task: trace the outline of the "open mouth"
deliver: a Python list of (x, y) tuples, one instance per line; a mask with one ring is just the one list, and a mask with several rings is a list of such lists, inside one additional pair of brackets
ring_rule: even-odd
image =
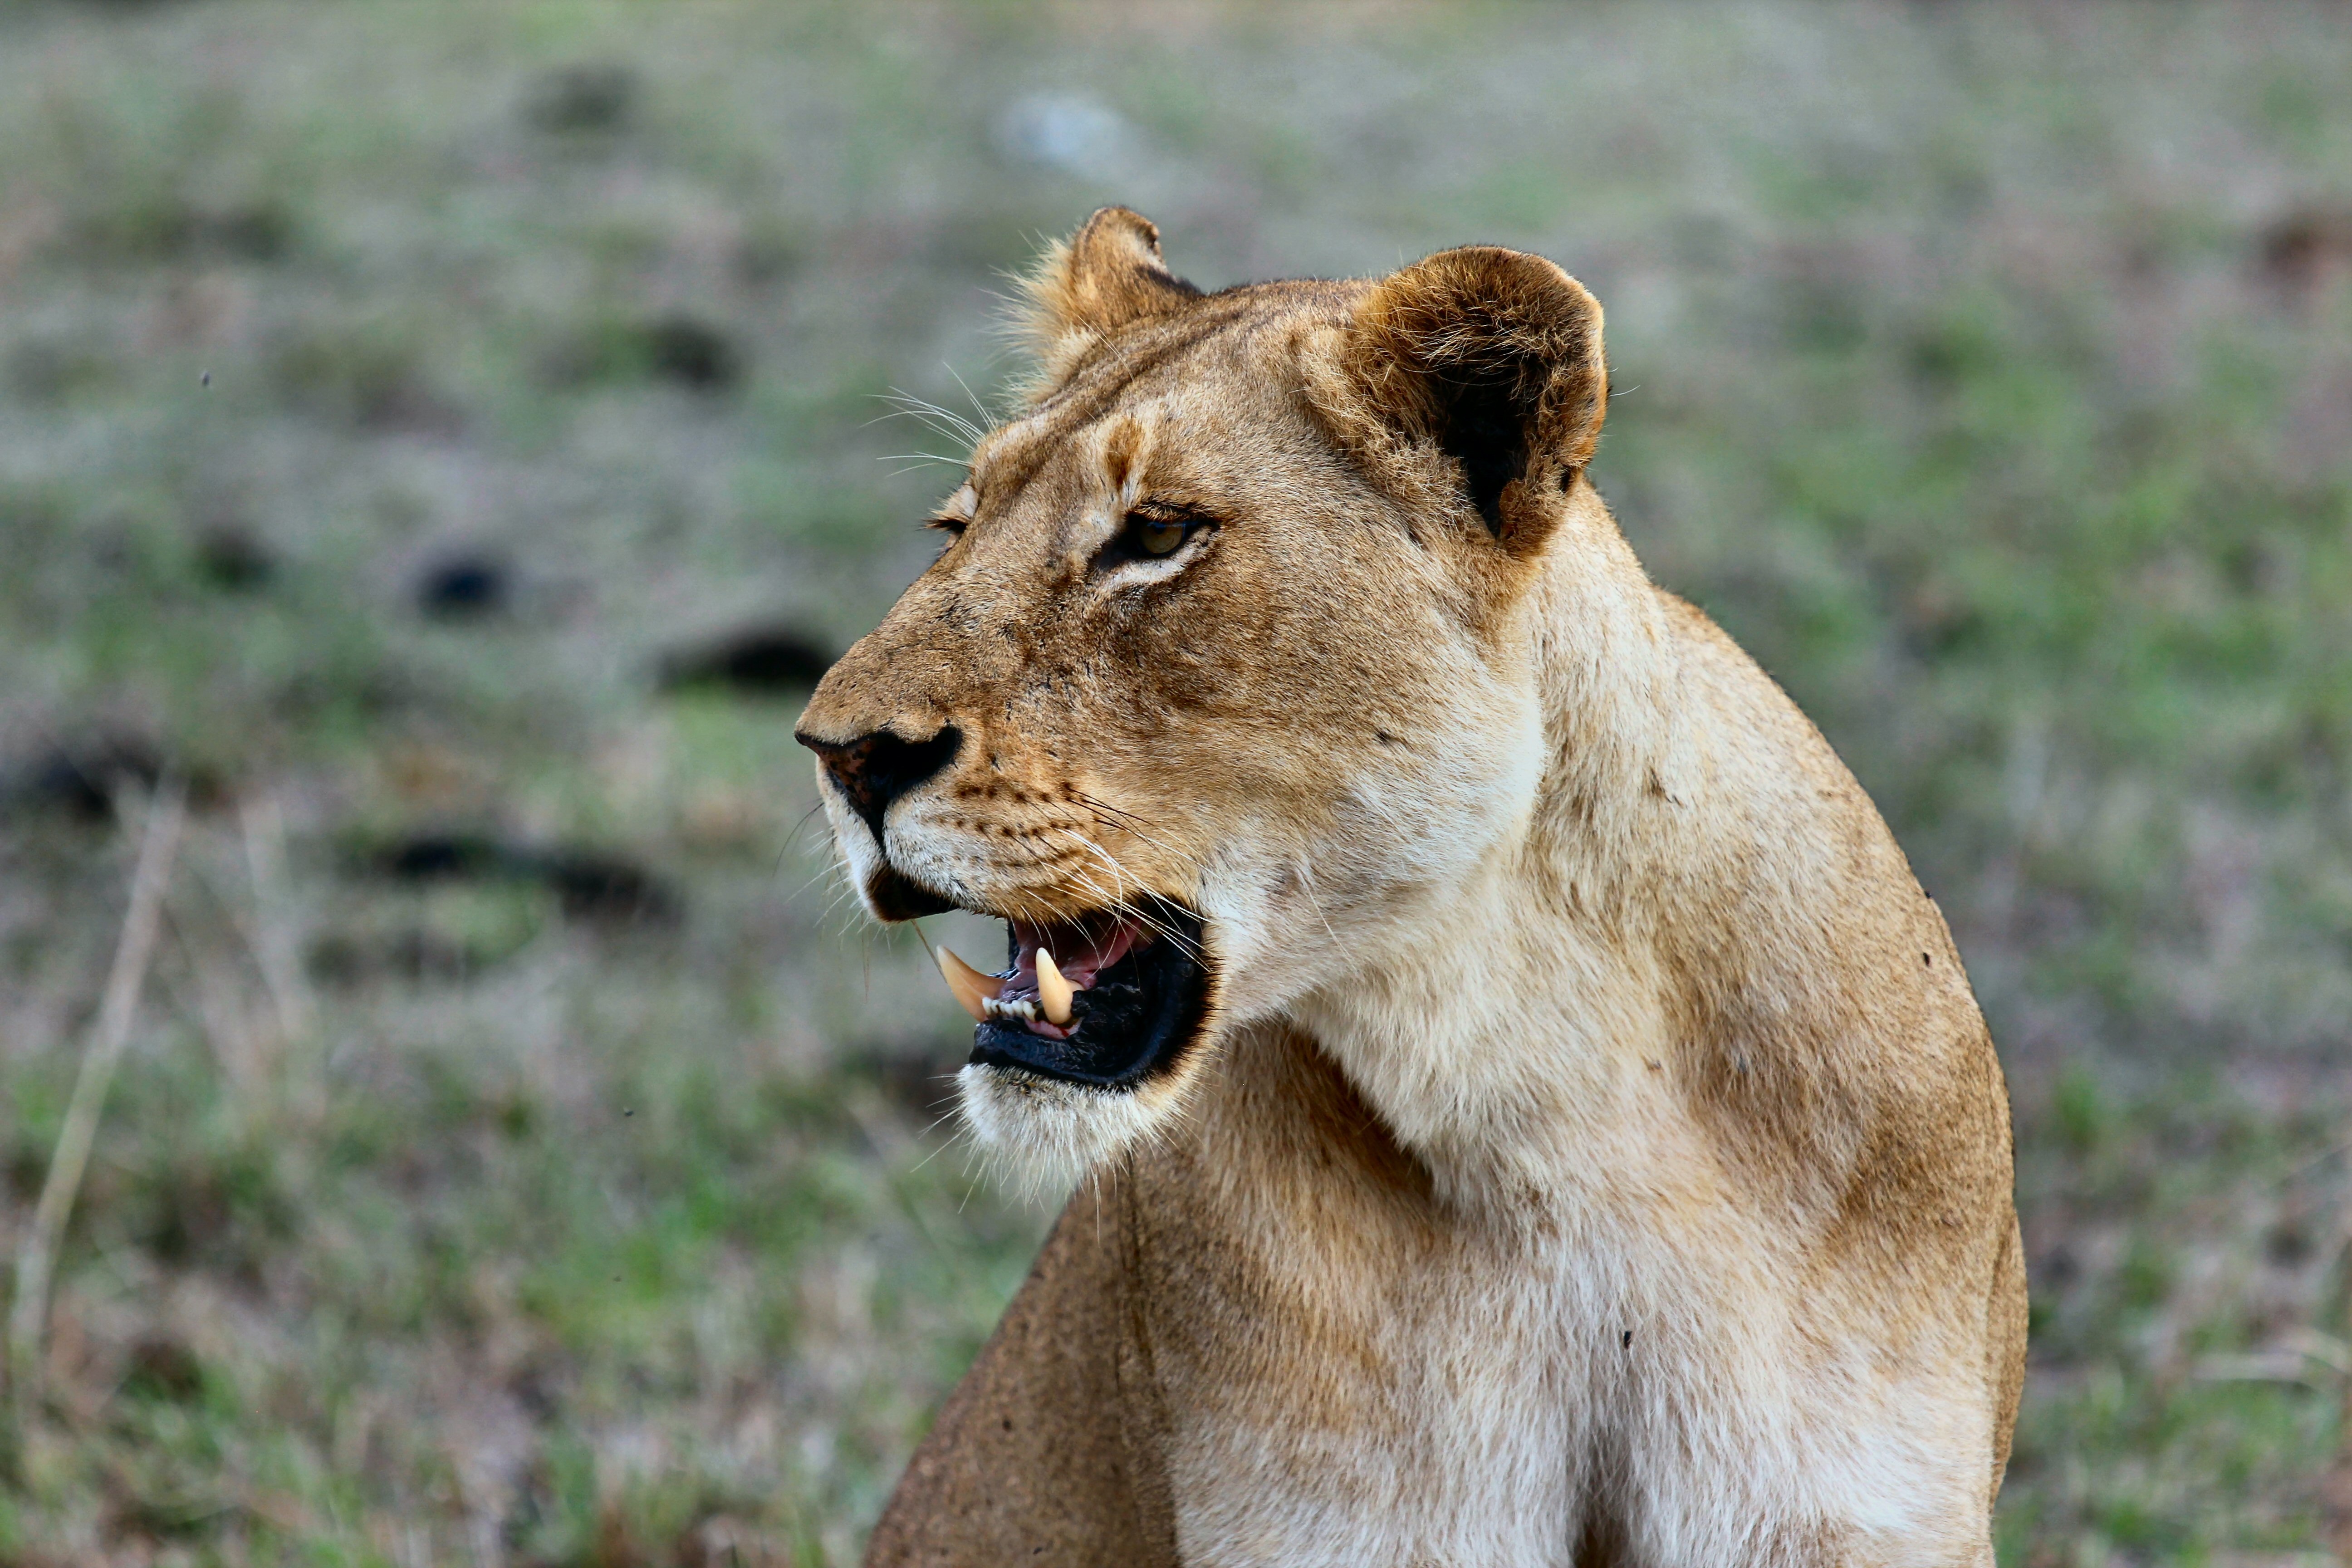
[(1042, 925), (1009, 921), (1009, 959), (1000, 973), (982, 973), (942, 947), (938, 960), (950, 986), (978, 1025), (971, 1063), (1017, 1068), (1044, 1077), (1097, 1088), (1131, 1089), (1173, 1065), (1199, 1035), (1206, 1016), (1210, 973), (1200, 917), (1177, 904), (1155, 899), (1141, 906)]

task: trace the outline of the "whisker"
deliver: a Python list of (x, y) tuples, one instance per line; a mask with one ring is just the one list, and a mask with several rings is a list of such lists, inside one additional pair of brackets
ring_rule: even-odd
[(1167, 843), (1136, 825), (1144, 820), (1099, 802), (1081, 792), (1076, 797), (1087, 805), (1099, 825), (1112, 826), (1142, 839), (1183, 862), (1192, 869), (1199, 870), (1203, 868), (1198, 857)]
[[(923, 420), (923, 426), (926, 431), (951, 441), (961, 443), (967, 439), (961, 432), (944, 428), (928, 420)], [(951, 458), (935, 454), (923, 454), (929, 456), (940, 457), (940, 460), (952, 462), (961, 468), (969, 466), (966, 458)], [(892, 417), (898, 416), (885, 416), (882, 417)]]
[(807, 894), (810, 889), (838, 868), (831, 864), (821, 865), (808, 875), (793, 892), (792, 897), (797, 899)]
[[(1128, 910), (1129, 902), (1121, 894), (1103, 887), (1084, 870), (1071, 868), (1067, 873), (1076, 878), (1108, 908), (1117, 910)], [(1056, 862), (1047, 857), (1044, 851), (1025, 839), (1014, 839), (1034, 864), (1046, 867), (1055, 866)], [(1052, 911), (1045, 911), (1049, 920)]]
[[(1098, 898), (1108, 911), (1129, 919), (1164, 938), (1197, 962), (1200, 954), (1192, 943), (1158, 917), (1125, 896), (1123, 891), (1105, 888), (1087, 872), (1072, 868), (1066, 873), (1076, 878)], [(1050, 828), (1045, 831), (1064, 833), (1078, 840), (1107, 861), (1121, 890), (1129, 879), (1143, 887), (1142, 881), (1086, 836), (1066, 828)], [(1016, 839), (1035, 864), (1051, 865), (1041, 851), (1025, 840)]]
[(1299, 884), (1335, 949), (1340, 946), (1336, 934), (1320, 905), (1319, 899), (1314, 886), (1311, 869), (1302, 863), (1295, 867)]
[[(934, 428), (971, 444), (976, 444), (986, 434), (982, 428), (948, 408), (895, 387), (884, 395), (884, 400), (895, 405), (894, 414), (911, 416)], [(949, 366), (951, 376), (956, 373)]]
[(1150, 836), (1145, 829), (1165, 825), (1080, 791), (1073, 791), (1074, 797), (1087, 806), (1091, 814), (1098, 814), (1098, 819), (1107, 819), (1107, 825), (1114, 825), (1174, 854), (1192, 860), (1195, 858)]
[[(1122, 893), (1116, 900), (1117, 905), (1139, 922), (1170, 941), (1190, 958), (1199, 963), (1202, 956), (1196, 945), (1164, 921), (1126, 899)], [(1103, 860), (1122, 888), (1131, 879), (1148, 893), (1150, 889), (1144, 882), (1088, 835), (1071, 828), (1054, 828), (1047, 831), (1058, 832), (1075, 839)]]
[(796, 822), (786, 840), (787, 847), (796, 847), (801, 835), (806, 828), (809, 823), (824, 811), (824, 802), (821, 799), (810, 806)]
[[(951, 364), (942, 361), (943, 366), (957, 382), (982, 417), (992, 425), (1001, 421), (1001, 416), (988, 407), (977, 395)], [(974, 439), (976, 445), (980, 437), (976, 432)]]
[[(906, 1173), (909, 1175), (919, 1173), (939, 1155), (955, 1145), (960, 1139), (970, 1135), (960, 1126)], [(952, 1107), (937, 1118), (918, 1135), (919, 1139), (927, 1139), (943, 1124), (960, 1118), (961, 1105)], [(952, 1082), (952, 1075), (940, 1075), (949, 1081)]]
[(975, 447), (984, 435), (982, 428), (950, 411), (925, 400), (895, 392), (883, 399), (893, 405), (888, 411), (866, 423), (869, 425), (895, 417), (912, 417), (926, 430), (967, 447)]

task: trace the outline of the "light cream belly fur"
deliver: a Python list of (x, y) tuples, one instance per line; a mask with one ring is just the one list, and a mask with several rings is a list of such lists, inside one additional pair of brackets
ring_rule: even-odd
[[(1362, 1121), (1362, 1104), (1306, 1040), (1270, 1030), (1246, 1036), (1200, 1107), (1200, 1137), (1137, 1158), (1116, 1197), (1137, 1215), (1139, 1326), (1169, 1421), (1165, 1459), (1181, 1561), (1194, 1564), (1972, 1563), (1981, 1561), (1991, 1415), (1967, 1323), (1952, 1324), (1938, 1344), (1874, 1342), (1850, 1301), (1792, 1302), (1752, 1261), (1774, 1244), (1730, 1212), (1686, 1213), (1670, 1147), (1639, 1165), (1591, 1173), (1580, 1202), (1481, 1211), (1447, 1201)], [(1948, 1554), (1919, 1556), (1939, 1536)]]

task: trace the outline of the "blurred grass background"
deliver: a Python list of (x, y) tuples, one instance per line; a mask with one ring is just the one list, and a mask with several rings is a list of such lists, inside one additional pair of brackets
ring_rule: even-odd
[(2326, 1563), (2352, 1535), (2343, 1430), (2352, 942), (2352, 19), (2342, 5), (1830, 6), (511, 5), (10, 0), (0, 31), (0, 1244), (22, 1241), (120, 923), (134, 844), (114, 810), (176, 763), (194, 801), (153, 975), (67, 1241), (39, 1384), (0, 1458), (0, 1560), (16, 1563), (848, 1563), (905, 1455), (1019, 1279), (1045, 1220), (979, 1183), (937, 1125), (962, 1029), (912, 942), (864, 930), (834, 894), (791, 721), (810, 673), (872, 622), (927, 556), (913, 524), (957, 452), (881, 399), (896, 388), (969, 413), (1016, 371), (992, 333), (1008, 270), (1105, 200), (1146, 210), (1194, 281), (1369, 272), (1471, 239), (1540, 249), (1604, 300), (1619, 395), (1595, 474), (1657, 578), (1706, 605), (1784, 681), (1872, 789), (1953, 922), (2012, 1073), (2036, 1339), (1999, 1538), (2009, 1564)]

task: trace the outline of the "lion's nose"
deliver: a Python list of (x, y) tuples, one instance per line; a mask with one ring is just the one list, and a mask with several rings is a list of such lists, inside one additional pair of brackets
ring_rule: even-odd
[(845, 742), (828, 742), (799, 731), (794, 738), (818, 754), (825, 772), (841, 790), (853, 810), (866, 823), (879, 847), (883, 839), (885, 816), (893, 801), (946, 769), (959, 752), (963, 736), (957, 727), (947, 724), (928, 739), (911, 742), (887, 729), (873, 731)]

